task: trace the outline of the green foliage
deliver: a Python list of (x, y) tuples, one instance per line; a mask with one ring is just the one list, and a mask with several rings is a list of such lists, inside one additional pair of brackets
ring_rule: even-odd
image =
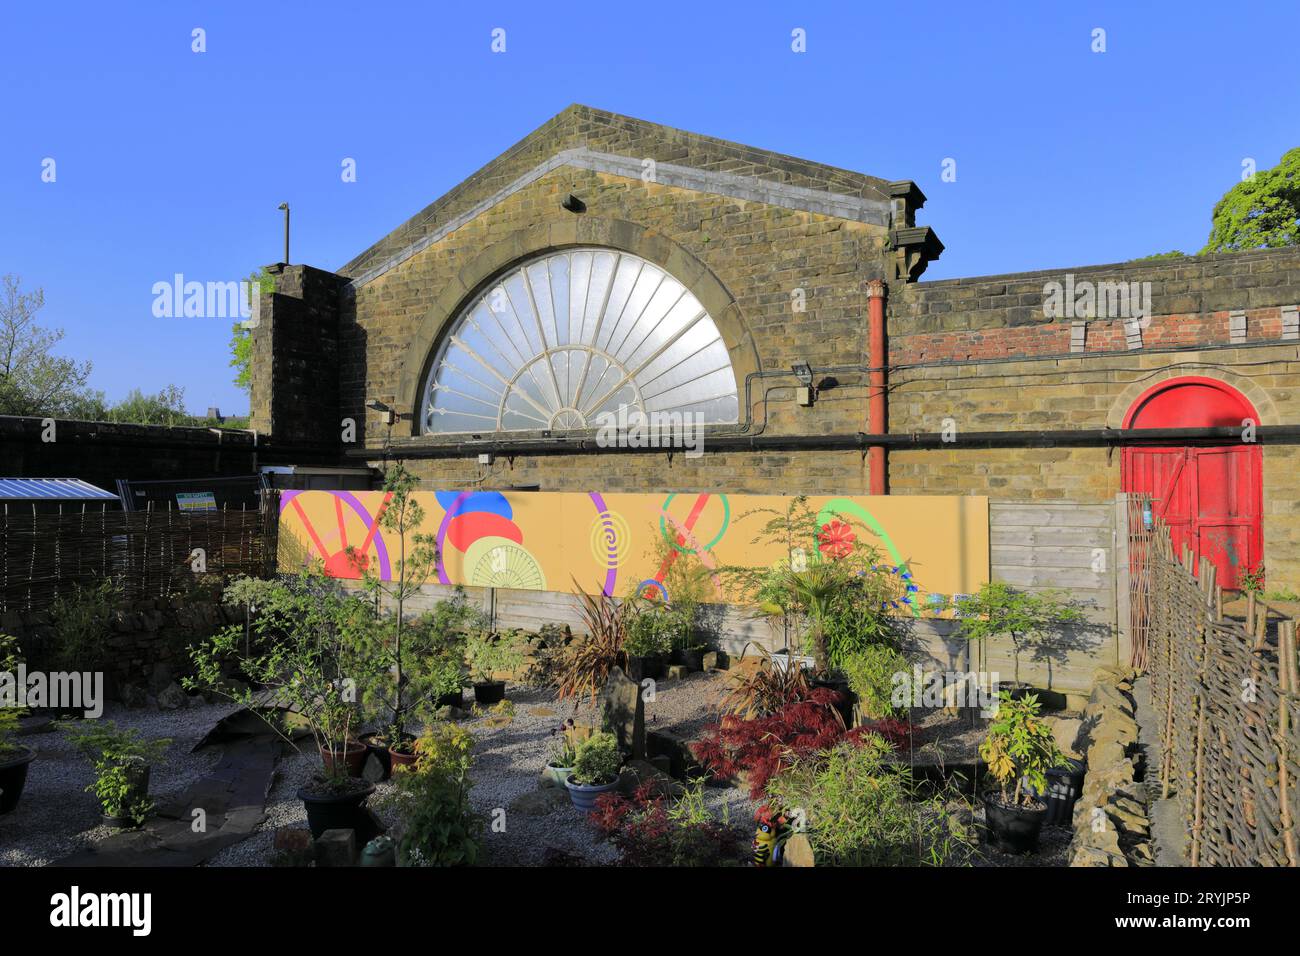
[(975, 594), (956, 603), (960, 621), (958, 633), (967, 639), (980, 642), (981, 658), (985, 656), (984, 644), (990, 638), (1005, 634), (1012, 638), (1015, 680), (1019, 681), (1020, 651), (1031, 643), (1046, 641), (1057, 628), (1080, 623), (1084, 620), (1082, 611), (1063, 599), (1060, 591), (1029, 592), (1018, 590), (1003, 582), (988, 582)]
[(523, 665), (524, 655), (520, 646), (520, 636), (518, 631), (509, 631), (496, 635), (480, 630), (470, 636), (466, 645), (466, 657), (475, 683), (482, 684), (492, 682), (496, 673), (517, 671)]
[(771, 566), (723, 568), (722, 574), (770, 621), (779, 622), (784, 632), (802, 634), (814, 658), (816, 671), (823, 675), (840, 666), (848, 655), (877, 642), (897, 643), (902, 623), (890, 620), (887, 610), (897, 599), (901, 579), (885, 569), (875, 548), (863, 539), (871, 533), (861, 522), (842, 516), (835, 520), (853, 532), (855, 541), (841, 550), (826, 538), (804, 495), (793, 499), (784, 511), (759, 509), (740, 515), (739, 521), (756, 514), (770, 515), (753, 539), (753, 543), (781, 547), (786, 555)]
[(483, 627), (482, 616), (467, 603), (463, 591), (458, 590), (451, 600), (439, 603), (433, 613), (409, 622), (405, 612), (406, 603), (430, 578), (439, 558), (435, 536), (414, 531), (424, 522), (425, 512), (414, 496), (419, 481), (400, 462), (390, 467), (383, 481), (387, 502), (378, 523), (390, 541), (397, 540), (396, 554), (390, 580), (383, 580), (355, 549), (349, 549), (349, 555), (362, 574), (362, 587), (378, 606), (388, 608), (377, 618), (373, 627), (363, 635), (363, 656), (373, 664), (362, 681), (367, 705), (387, 708), (390, 722), (404, 731), (413, 712), (425, 718), (436, 695), (458, 689), (465, 631)]
[(1189, 258), (1188, 254), (1178, 250), (1172, 250), (1168, 252), (1155, 254), (1139, 257), (1130, 261), (1145, 261), (1168, 260), (1180, 258)]
[(1265, 587), (1265, 569), (1262, 563), (1252, 569), (1244, 569), (1240, 576), (1241, 590), (1246, 593), (1262, 594)]
[(624, 650), (630, 656), (640, 657), (669, 654), (673, 649), (684, 645), (684, 636), (688, 628), (688, 623), (680, 609), (667, 607), (660, 602), (637, 598), (630, 598), (627, 603), (629, 610)]
[[(232, 327), (229, 345), (231, 356), (228, 365), (236, 370), (234, 384), (247, 394), (251, 394), (252, 331), (242, 322), (236, 322)], [(250, 274), (247, 280), (250, 296), (262, 293), (273, 293), (275, 289), (274, 278), (263, 268), (258, 271)]]
[(827, 752), (799, 760), (768, 780), (766, 790), (770, 806), (805, 828), (819, 865), (868, 866), (950, 865), (967, 861), (973, 842), (970, 834), (947, 807), (954, 794), (924, 794), (912, 780), (908, 767), (893, 762), (893, 749), (878, 735), (867, 735), (860, 745), (842, 743)]
[(75, 584), (70, 595), (58, 597), (50, 608), (50, 669), (65, 671), (91, 671), (100, 669), (106, 658), (106, 642), (111, 633), (110, 624), (112, 615), (121, 598), (121, 585), (117, 579), (105, 577), (90, 585)]
[(118, 729), (112, 721), (98, 721), (93, 723), (67, 723), (59, 725), (67, 734), (75, 750), (91, 763), (96, 773), (96, 780), (85, 789), (96, 794), (105, 815), (112, 817), (130, 817), (138, 826), (153, 808), (152, 802), (141, 790), (140, 781), (144, 769), (162, 759), (171, 739), (145, 739), (136, 728)]
[[(987, 762), (990, 774), (999, 784), (1003, 802), (1009, 805), (1031, 806), (1035, 797), (1024, 788), (1026, 783), (1039, 794), (1046, 793), (1046, 770), (1067, 765), (1069, 761), (1059, 747), (1048, 724), (1039, 717), (1040, 704), (1036, 695), (1029, 694), (1017, 699), (1005, 691), (999, 694), (998, 711), (980, 748), (980, 757)], [(1010, 798), (1007, 791), (1014, 781), (1014, 790)]]
[(57, 355), (54, 350), (64, 336), (63, 330), (42, 328), (35, 323), (36, 314), (44, 305), (43, 289), (25, 294), (21, 289), (21, 277), (6, 273), (0, 281), (0, 414), (29, 416), (34, 415), (69, 416), (84, 404), (88, 394), (86, 386), (92, 367), (90, 362), (80, 362)]
[(616, 779), (622, 762), (622, 758), (615, 735), (606, 731), (600, 731), (578, 744), (574, 760), (572, 781), (588, 785), (601, 785), (609, 783)]
[[(26, 712), (14, 706), (12, 701), (0, 699), (0, 757), (18, 752), (23, 749), (15, 740), (19, 726), (19, 718)], [(0, 633), (0, 672), (15, 673), (22, 660), (22, 654), (16, 638), (10, 635)]]
[(399, 768), (394, 774), (395, 791), (379, 803), (380, 812), (396, 818), (397, 850), (399, 862), (407, 866), (444, 866), (473, 865), (477, 858), (483, 821), (469, 809), (473, 738), (467, 730), (451, 724), (438, 724), (429, 728), (416, 743), (416, 766)]
[(856, 695), (864, 715), (869, 719), (876, 720), (897, 716), (897, 711), (892, 702), (895, 686), (895, 674), (908, 672), (910, 666), (906, 656), (885, 643), (867, 647), (845, 659), (842, 668), (849, 683), (850, 690)]
[[(181, 681), (186, 689), (212, 691), (258, 713), (276, 733), (293, 742), (272, 712), (260, 708), (253, 690), (233, 690), (224, 678), (229, 669), (239, 669), (251, 682), (271, 690), (280, 704), (291, 707), (309, 727), (318, 747), (334, 752), (342, 751), (357, 720), (357, 688), (379, 664), (364, 654), (365, 636), (374, 625), (372, 607), (366, 600), (345, 593), (316, 565), (290, 578), (253, 585), (236, 583), (226, 596), (235, 600), (257, 594), (256, 609), (250, 627), (255, 640), (245, 647), (243, 625), (232, 625), (189, 650), (197, 674)], [(335, 775), (344, 774), (343, 761), (335, 761)]]
[(1211, 232), (1202, 253), (1235, 251), (1300, 245), (1300, 146), (1287, 151), (1275, 167), (1256, 171), (1253, 177), (1235, 184), (1213, 207)]
[(578, 746), (580, 742), (576, 726), (571, 718), (561, 727), (554, 731), (548, 745), (549, 755), (548, 763), (554, 767), (572, 769), (576, 761)]

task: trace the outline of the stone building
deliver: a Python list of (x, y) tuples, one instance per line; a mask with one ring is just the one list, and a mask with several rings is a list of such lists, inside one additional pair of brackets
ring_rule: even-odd
[[(562, 490), (866, 493), (986, 495), (1010, 524), (993, 530), (993, 566), (1024, 582), (1114, 592), (1117, 585), (1088, 562), (1096, 546), (1112, 546), (1116, 525), (1089, 520), (1045, 550), (1040, 527), (1073, 526), (1073, 515), (1111, 513), (1121, 491), (1149, 492), (1177, 533), (1220, 566), (1220, 580), (1235, 585), (1243, 570), (1267, 562), (1270, 581), (1300, 589), (1300, 415), (1295, 408), (1300, 375), (1300, 250), (1286, 249), (925, 282), (919, 280), (944, 246), (916, 217), (926, 198), (910, 181), (890, 181), (575, 105), (563, 111), (335, 272), (281, 264), (254, 336), (252, 428), (351, 463), (403, 459), (430, 487)], [(600, 414), (620, 407), (703, 416), (705, 453), (601, 447), (596, 431)], [(1041, 506), (1042, 521), (1014, 517), (1029, 505)]]

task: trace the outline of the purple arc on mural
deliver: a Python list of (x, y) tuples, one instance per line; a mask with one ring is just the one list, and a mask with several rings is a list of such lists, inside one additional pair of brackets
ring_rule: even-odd
[[(589, 496), (595, 505), (598, 516), (604, 526), (610, 542), (610, 548), (611, 554), (616, 554), (616, 540), (617, 532), (609, 516), (608, 509), (601, 494), (596, 492), (590, 492)], [(617, 565), (612, 563), (607, 569), (603, 593), (608, 596), (614, 596), (617, 579)]]

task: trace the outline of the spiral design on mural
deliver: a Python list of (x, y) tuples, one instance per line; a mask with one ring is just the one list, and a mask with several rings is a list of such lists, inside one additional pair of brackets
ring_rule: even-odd
[(618, 513), (605, 510), (599, 512), (591, 527), (590, 537), (592, 553), (598, 563), (607, 569), (614, 569), (620, 566), (630, 547), (630, 531), (626, 520)]

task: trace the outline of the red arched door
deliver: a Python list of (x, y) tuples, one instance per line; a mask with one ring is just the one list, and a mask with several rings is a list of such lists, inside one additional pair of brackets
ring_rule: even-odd
[[(1262, 450), (1257, 443), (1240, 442), (1232, 445), (1141, 446), (1124, 448), (1122, 458), (1122, 490), (1152, 495), (1154, 513), (1169, 525), (1176, 554), (1187, 543), (1197, 557), (1211, 560), (1218, 567), (1217, 580), (1225, 588), (1239, 588), (1241, 572), (1257, 567), (1262, 562)], [(1189, 377), (1162, 382), (1139, 397), (1125, 415), (1124, 428), (1241, 427), (1244, 420), (1259, 422), (1255, 409), (1245, 397), (1226, 384), (1209, 378)]]

